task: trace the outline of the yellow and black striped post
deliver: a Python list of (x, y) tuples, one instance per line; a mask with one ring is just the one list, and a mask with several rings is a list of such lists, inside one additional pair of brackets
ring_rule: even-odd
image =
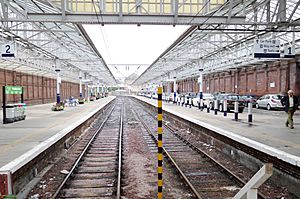
[(158, 175), (158, 199), (162, 199), (163, 193), (162, 195), (163, 179), (162, 181), (163, 170), (162, 165), (163, 159), (162, 150), (163, 152), (162, 146), (163, 148), (162, 141), (162, 131), (163, 133), (162, 124), (162, 118), (163, 120), (162, 111), (162, 87), (158, 87), (158, 118), (157, 116), (158, 124), (158, 162), (158, 171), (157, 169)]

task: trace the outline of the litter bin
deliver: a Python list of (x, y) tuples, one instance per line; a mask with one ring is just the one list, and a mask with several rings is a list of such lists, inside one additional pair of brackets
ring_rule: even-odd
[(14, 104), (14, 121), (19, 121), (20, 119), (20, 109), (19, 104)]
[(18, 103), (17, 106), (15, 113), (15, 121), (24, 120), (26, 117), (25, 110), (26, 112), (26, 104), (24, 103)]
[(7, 104), (6, 107), (6, 116), (5, 121), (6, 123), (10, 123), (14, 122), (15, 114), (15, 108), (14, 104)]

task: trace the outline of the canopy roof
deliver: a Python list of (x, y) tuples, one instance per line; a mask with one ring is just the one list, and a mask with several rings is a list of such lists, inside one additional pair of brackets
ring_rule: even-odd
[(79, 74), (85, 79), (98, 83), (102, 83), (108, 85), (113, 85), (117, 82), (114, 77), (84, 29), (81, 24), (48, 22), (6, 22), (4, 18), (17, 18), (26, 19), (25, 17), (27, 12), (34, 13), (61, 13), (60, 9), (49, 1), (17, 0), (11, 0), (1, 4), (1, 15), (2, 20), (0, 30), (1, 45), (10, 41), (15, 45), (17, 56), (13, 58), (0, 59), (0, 68), (18, 71), (27, 73), (52, 77), (56, 76), (55, 68), (60, 68), (62, 79), (68, 81), (79, 82)]
[(253, 51), (254, 41), (257, 39), (279, 39), (282, 52), (286, 46), (295, 46), (295, 53), (300, 53), (300, 29), (299, 27), (300, 11), (299, 7), (300, 1), (296, 0), (238, 0), (236, 1), (228, 1), (220, 7), (209, 13), (210, 16), (220, 16), (225, 15), (229, 18), (232, 16), (246, 16), (246, 21), (244, 25), (220, 24), (200, 24), (189, 29), (152, 63), (150, 67), (132, 84), (137, 85), (142, 85), (150, 83), (159, 83), (173, 78), (182, 79), (199, 75), (199, 69), (203, 69), (205, 74), (235, 69), (242, 67), (254, 66), (267, 61), (273, 61), (277, 59), (262, 59), (254, 58)]

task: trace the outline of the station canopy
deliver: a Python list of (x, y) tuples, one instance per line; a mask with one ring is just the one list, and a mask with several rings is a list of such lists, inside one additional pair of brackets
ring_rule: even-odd
[(62, 80), (74, 82), (79, 82), (79, 75), (84, 80), (97, 84), (116, 85), (116, 80), (108, 67), (81, 24), (60, 22), (42, 22), (38, 21), (28, 22), (26, 13), (61, 13), (61, 9), (55, 5), (52, 1), (20, 0), (3, 0), (1, 4), (1, 25), (0, 30), (1, 46), (10, 43), (14, 46), (14, 57), (4, 58), (0, 59), (0, 68), (53, 78), (57, 77), (56, 70), (59, 69)]
[(14, 44), (16, 53), (15, 58), (1, 58), (0, 63), (1, 68), (51, 77), (56, 77), (55, 68), (60, 68), (63, 80), (77, 82), (80, 72), (84, 79), (111, 85), (116, 84), (116, 80), (84, 29), (82, 24), (134, 24), (141, 25), (145, 24), (164, 25), (190, 25), (191, 27), (151, 64), (149, 68), (132, 83), (136, 85), (142, 85), (153, 82), (158, 83), (174, 77), (180, 79), (198, 75), (199, 68), (204, 69), (204, 73), (211, 73), (219, 71), (229, 70), (247, 66), (253, 66), (268, 60), (253, 58), (253, 46), (255, 38), (266, 39), (271, 38), (280, 40), (280, 45), (282, 49), (289, 45), (295, 48), (296, 53), (299, 53), (299, 23), (300, 11), (299, 7), (300, 1), (296, 0), (166, 0), (111, 0), (107, 1), (93, 0), (0, 0), (0, 11), (1, 16), (0, 36), (2, 45), (10, 42)]
[(299, 7), (300, 1), (296, 0), (252, 0), (232, 1), (228, 0), (223, 5), (206, 14), (209, 16), (227, 16), (229, 21), (231, 16), (246, 16), (245, 23), (241, 24), (208, 24), (204, 23), (191, 27), (151, 64), (149, 68), (132, 83), (135, 85), (140, 85), (145, 86), (153, 83), (157, 84), (167, 81), (171, 81), (175, 78), (179, 80), (191, 77), (195, 77), (199, 76), (199, 69), (203, 69), (203, 74), (211, 74), (222, 71), (233, 71), (243, 67), (256, 67), (264, 63), (280, 60), (287, 60), (289, 58), (254, 58), (254, 44), (257, 39), (262, 40), (279, 40), (281, 56), (289, 47), (293, 54), (300, 54), (300, 9)]

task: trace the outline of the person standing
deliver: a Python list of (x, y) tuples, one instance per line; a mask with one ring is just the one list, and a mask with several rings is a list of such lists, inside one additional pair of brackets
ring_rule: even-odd
[(289, 90), (288, 93), (288, 95), (282, 98), (281, 101), (281, 102), (284, 107), (285, 112), (289, 115), (288, 116), (286, 123), (285, 122), (286, 127), (290, 127), (292, 129), (294, 128), (293, 123), (293, 117), (294, 113), (298, 108), (298, 99), (294, 94), (293, 90)]

